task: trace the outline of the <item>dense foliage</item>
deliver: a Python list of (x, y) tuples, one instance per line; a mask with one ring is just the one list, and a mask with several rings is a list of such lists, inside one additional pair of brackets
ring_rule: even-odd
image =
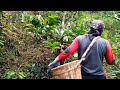
[[(9, 79), (25, 79), (23, 78), (32, 79), (41, 79), (46, 77), (49, 78), (49, 76), (47, 72), (47, 65), (63, 50), (70, 45), (72, 41), (76, 36), (85, 34), (89, 31), (89, 27), (92, 21), (92, 20), (97, 19), (103, 20), (105, 24), (105, 28), (102, 37), (108, 40), (111, 44), (114, 53), (116, 58), (116, 65), (112, 66), (107, 65), (105, 61), (104, 62), (104, 67), (107, 73), (113, 78), (119, 78), (120, 61), (119, 50), (120, 52), (120, 21), (114, 18), (114, 15), (119, 13), (119, 11), (1, 11), (0, 14), (0, 78)], [(66, 59), (63, 63), (64, 63), (77, 59), (77, 53), (74, 54), (74, 55)]]

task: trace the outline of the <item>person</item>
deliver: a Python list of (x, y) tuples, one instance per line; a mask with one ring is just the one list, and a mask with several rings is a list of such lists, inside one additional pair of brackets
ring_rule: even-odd
[(98, 20), (93, 20), (93, 21), (90, 27), (90, 32), (89, 30), (88, 34), (83, 35), (79, 36), (76, 37), (73, 41), (69, 47), (68, 47), (55, 58), (55, 60), (48, 65), (49, 70), (51, 70), (53, 68), (58, 66), (59, 64), (60, 66), (60, 62), (64, 60), (68, 57), (72, 55), (77, 51), (78, 53), (78, 59), (80, 60), (81, 57), (91, 42), (94, 37), (98, 36), (100, 37), (95, 43), (88, 53), (85, 60), (83, 61), (82, 61), (81, 65), (81, 69), (82, 79), (106, 79), (106, 77), (104, 73), (103, 64), (104, 56), (106, 60), (106, 62), (110, 65), (114, 65), (115, 63), (115, 57), (112, 51), (111, 45), (110, 44), (108, 40), (102, 38), (101, 35), (105, 26), (103, 22), (104, 21)]

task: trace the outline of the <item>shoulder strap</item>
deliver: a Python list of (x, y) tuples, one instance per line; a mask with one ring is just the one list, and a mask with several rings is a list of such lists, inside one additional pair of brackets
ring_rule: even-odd
[(97, 39), (101, 38), (98, 36), (94, 38), (84, 53), (81, 58), (77, 65), (77, 66), (83, 61), (84, 61), (87, 54), (94, 44), (97, 40)]

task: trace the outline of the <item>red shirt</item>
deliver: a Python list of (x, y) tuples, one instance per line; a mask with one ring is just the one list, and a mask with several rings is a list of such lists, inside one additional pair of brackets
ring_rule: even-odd
[[(70, 46), (68, 48), (71, 50), (67, 53), (63, 52), (58, 55), (59, 60), (62, 61), (66, 59), (68, 57), (72, 55), (77, 51), (78, 51), (80, 44), (81, 43), (83, 42), (79, 42), (79, 40), (80, 36), (79, 36), (75, 38)], [(105, 40), (106, 44), (106, 49), (105, 58), (108, 64), (111, 65), (112, 65), (112, 63), (115, 59), (114, 54), (113, 54), (111, 46), (108, 40)]]

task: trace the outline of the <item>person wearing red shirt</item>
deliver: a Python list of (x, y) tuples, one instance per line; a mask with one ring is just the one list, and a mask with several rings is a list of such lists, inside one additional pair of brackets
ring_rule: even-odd
[[(116, 64), (115, 63), (115, 57), (112, 51), (111, 45), (110, 44), (108, 40), (104, 39), (101, 37), (95, 42), (95, 43), (91, 49), (88, 53), (85, 60), (81, 63), (81, 67), (82, 79), (106, 79), (106, 77), (104, 73), (103, 66), (103, 62), (105, 56), (106, 62), (110, 65)], [(83, 35), (79, 36), (76, 37), (73, 41), (69, 47), (68, 47), (61, 53), (55, 58), (55, 60), (48, 65), (49, 70), (51, 70), (53, 68), (58, 66), (59, 64), (60, 66), (60, 62), (65, 60), (68, 57), (72, 55), (77, 51), (78, 53), (78, 59), (80, 60), (81, 57), (93, 39), (93, 38), (97, 36), (101, 36), (101, 35), (105, 26), (104, 27), (104, 23), (100, 20), (94, 20), (91, 25), (90, 30), (88, 33), (88, 34)]]

